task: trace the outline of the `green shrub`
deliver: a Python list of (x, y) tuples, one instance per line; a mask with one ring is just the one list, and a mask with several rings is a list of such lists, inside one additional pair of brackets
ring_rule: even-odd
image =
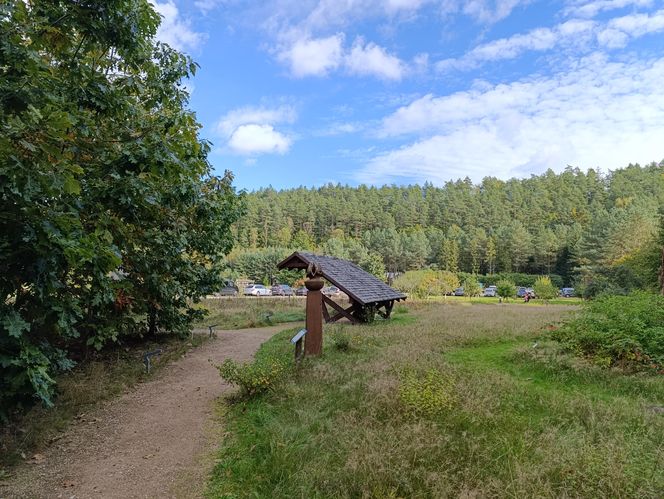
[(549, 276), (541, 276), (534, 282), (533, 288), (537, 297), (545, 300), (549, 300), (555, 298), (558, 294), (558, 289), (553, 284)]
[(401, 372), (400, 377), (399, 398), (410, 415), (432, 417), (452, 407), (455, 402), (454, 381), (436, 369), (431, 368), (423, 374), (411, 369), (407, 369)]
[(342, 352), (348, 352), (351, 348), (351, 339), (349, 335), (345, 333), (337, 333), (332, 336), (332, 341), (335, 349)]
[(568, 350), (591, 359), (595, 363), (606, 367), (613, 366), (640, 366), (664, 373), (664, 297), (647, 293), (636, 293), (628, 296), (603, 296), (585, 304), (584, 310), (575, 318), (553, 333), (553, 337), (564, 345)]
[(217, 367), (222, 378), (229, 383), (239, 387), (243, 396), (251, 397), (272, 389), (278, 382), (282, 380), (287, 370), (287, 366), (284, 361), (272, 358), (267, 359), (262, 359), (247, 363), (239, 363), (231, 359), (226, 359), (222, 364)]
[(514, 283), (508, 280), (502, 280), (497, 283), (497, 294), (502, 298), (508, 299), (515, 296), (517, 291)]
[(464, 296), (475, 297), (481, 295), (482, 289), (479, 283), (475, 277), (467, 277), (463, 282), (462, 286), (464, 289)]

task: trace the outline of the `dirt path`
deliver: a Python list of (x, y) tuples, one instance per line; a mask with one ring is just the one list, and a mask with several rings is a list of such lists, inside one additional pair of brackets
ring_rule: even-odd
[(154, 380), (140, 385), (128, 394), (107, 404), (93, 414), (87, 415), (71, 427), (64, 436), (43, 453), (39, 463), (22, 465), (11, 480), (0, 482), (0, 498), (147, 498), (196, 497), (201, 495), (212, 463), (211, 454), (221, 429), (214, 422), (214, 400), (228, 389), (209, 360), (219, 363), (225, 359), (248, 360), (263, 342), (290, 325), (283, 324), (271, 327), (218, 332), (218, 337), (170, 365)]

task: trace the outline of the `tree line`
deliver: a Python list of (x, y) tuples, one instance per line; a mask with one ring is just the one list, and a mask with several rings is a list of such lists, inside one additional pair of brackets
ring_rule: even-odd
[(263, 253), (269, 248), (314, 250), (372, 265), (372, 269), (396, 272), (428, 268), (475, 274), (516, 273), (559, 275), (566, 286), (577, 284), (591, 289), (615, 289), (650, 288), (656, 286), (656, 274), (660, 220), (664, 199), (664, 162), (645, 165), (631, 164), (619, 170), (605, 172), (568, 167), (561, 173), (547, 172), (524, 179), (500, 180), (489, 176), (477, 185), (467, 179), (451, 181), (440, 187), (427, 183), (423, 185), (374, 187), (362, 185), (357, 187), (330, 184), (317, 188), (302, 187), (278, 191), (272, 188), (264, 188), (247, 194), (247, 214), (233, 226), (239, 249), (229, 257), (230, 269), (237, 269), (237, 258), (248, 253)]

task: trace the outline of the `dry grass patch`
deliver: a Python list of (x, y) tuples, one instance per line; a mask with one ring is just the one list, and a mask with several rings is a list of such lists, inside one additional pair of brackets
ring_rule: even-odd
[(304, 320), (305, 301), (304, 297), (231, 297), (213, 298), (202, 300), (198, 306), (207, 310), (210, 313), (193, 327), (205, 328), (209, 325), (214, 325), (219, 329), (237, 329), (259, 327), (288, 322), (300, 321)]

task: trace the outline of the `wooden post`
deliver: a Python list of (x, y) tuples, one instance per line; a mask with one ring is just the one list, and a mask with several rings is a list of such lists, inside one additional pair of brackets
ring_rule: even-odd
[(322, 278), (318, 277), (310, 277), (304, 282), (307, 289), (306, 310), (306, 325), (307, 333), (305, 337), (305, 346), (304, 350), (305, 356), (320, 356), (322, 353), (322, 309), (323, 305), (321, 289), (323, 288), (324, 282)]

